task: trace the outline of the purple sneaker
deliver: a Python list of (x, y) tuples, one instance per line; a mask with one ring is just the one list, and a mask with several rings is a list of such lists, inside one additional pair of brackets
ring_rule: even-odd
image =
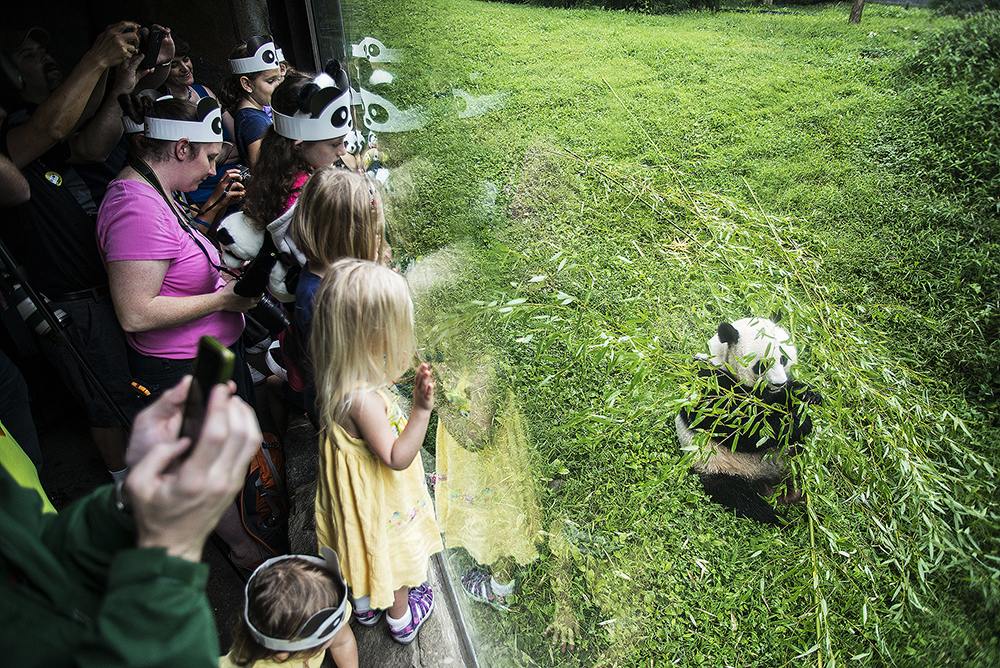
[(513, 594), (504, 596), (497, 593), (493, 590), (491, 569), (478, 565), (463, 572), (461, 579), (463, 589), (471, 599), (488, 605), (496, 609), (510, 612), (510, 606), (513, 602)]
[(425, 583), (418, 587), (410, 588), (408, 594), (408, 604), (411, 615), (411, 622), (401, 630), (397, 631), (390, 626), (390, 632), (394, 640), (404, 645), (409, 644), (415, 639), (422, 624), (429, 618), (434, 606), (433, 590)]
[(362, 612), (355, 610), (353, 612), (354, 619), (363, 626), (367, 627), (371, 627), (377, 624), (382, 615), (383, 610), (370, 609)]

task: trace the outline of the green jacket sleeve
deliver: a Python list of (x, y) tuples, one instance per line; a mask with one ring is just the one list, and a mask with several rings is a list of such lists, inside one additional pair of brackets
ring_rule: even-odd
[(0, 466), (0, 652), (5, 665), (52, 668), (74, 666), (111, 668), (135, 666), (164, 667), (217, 666), (219, 651), (214, 619), (204, 592), (209, 566), (168, 556), (164, 549), (135, 549), (135, 530), (131, 518), (116, 511), (110, 501), (111, 487), (103, 487), (57, 514), (42, 514), (38, 493), (19, 486), (4, 468)]
[(131, 666), (182, 667), (218, 667), (219, 648), (215, 620), (204, 593), (209, 570), (207, 565), (168, 556), (164, 548), (156, 549), (129, 549), (118, 552), (112, 560), (107, 590), (96, 620), (97, 636), (80, 650), (76, 659), (81, 667)]

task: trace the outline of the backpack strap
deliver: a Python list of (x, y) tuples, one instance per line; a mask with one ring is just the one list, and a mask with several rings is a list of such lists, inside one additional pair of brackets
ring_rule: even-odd
[(262, 445), (261, 450), (262, 453), (277, 487), (278, 492), (283, 499), (287, 499), (287, 495), (285, 489), (284, 482), (278, 472), (268, 451), (268, 448)]

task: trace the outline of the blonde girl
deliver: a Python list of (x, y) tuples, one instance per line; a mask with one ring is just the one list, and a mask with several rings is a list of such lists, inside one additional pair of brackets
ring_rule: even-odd
[(326, 548), (322, 559), (304, 555), (285, 555), (268, 560), (256, 569), (246, 584), (244, 609), (233, 630), (233, 643), (229, 653), (220, 660), (220, 668), (270, 668), (276, 666), (301, 668), (320, 668), (327, 653), (339, 668), (358, 668), (356, 640), (348, 624), (349, 607), (346, 587), (334, 553)]
[(317, 291), (310, 347), (314, 364), (321, 443), (316, 505), (316, 523), (319, 545), (334, 547), (355, 600), (355, 618), (366, 627), (376, 624), (385, 609), (391, 637), (404, 645), (412, 642), (434, 607), (433, 592), (425, 581), (430, 555), (443, 549), (419, 454), (428, 426), (435, 391), (429, 363), (420, 364), (414, 379), (413, 408), (407, 421), (388, 389), (408, 368), (415, 351), (412, 304), (405, 281), (400, 275), (373, 262), (342, 258), (332, 266)]
[[(273, 388), (272, 395), (298, 406), (315, 418), (315, 391), (312, 381), (312, 366), (307, 352), (313, 314), (314, 297), (322, 279), (336, 260), (343, 257), (374, 260), (382, 254), (385, 220), (382, 202), (376, 182), (369, 178), (334, 166), (328, 166), (314, 173), (303, 188), (293, 215), (291, 229), (292, 239), (307, 261), (300, 274), (297, 285), (291, 326), (280, 340), (288, 387)], [(271, 408), (282, 426), (284, 413), (280, 403), (272, 401)]]

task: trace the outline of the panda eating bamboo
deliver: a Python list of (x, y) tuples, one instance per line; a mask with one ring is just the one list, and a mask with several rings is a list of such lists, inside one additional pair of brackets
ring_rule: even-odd
[(689, 404), (682, 409), (675, 422), (682, 450), (694, 454), (692, 472), (697, 473), (712, 501), (733, 509), (738, 516), (780, 526), (784, 523), (767, 499), (774, 497), (778, 504), (796, 503), (801, 498), (787, 461), (796, 455), (804, 438), (812, 429), (811, 419), (805, 412), (805, 405), (822, 403), (822, 396), (804, 383), (791, 379), (789, 369), (797, 361), (797, 351), (787, 332), (776, 324), (778, 319), (747, 318), (719, 325), (718, 332), (708, 343), (710, 356), (700, 355), (696, 386)]

